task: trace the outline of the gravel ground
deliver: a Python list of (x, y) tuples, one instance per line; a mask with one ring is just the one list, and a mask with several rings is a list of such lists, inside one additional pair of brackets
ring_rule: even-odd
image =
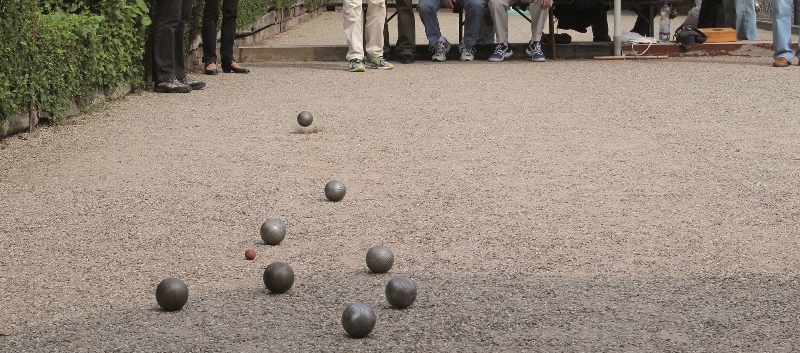
[[(785, 84), (798, 68), (772, 69), (770, 58), (716, 57), (638, 61), (458, 62), (404, 64), (391, 71), (346, 72), (341, 62), (253, 63), (251, 75), (202, 76), (208, 88), (185, 95), (139, 93), (62, 125), (0, 141), (0, 294), (0, 352), (144, 351), (148, 352), (247, 351), (583, 351), (798, 352), (800, 175), (796, 106)], [(343, 309), (356, 300), (372, 305), (379, 319), (375, 329), (366, 339), (349, 339), (339, 323)], [(189, 285), (190, 299), (181, 312), (161, 312), (154, 298), (156, 284), (173, 275)], [(382, 291), (394, 275), (409, 275), (420, 288), (416, 303), (403, 311), (389, 308)], [(287, 294), (267, 294), (262, 281), (263, 268), (273, 261), (288, 261), (297, 279)], [(363, 257), (373, 244), (386, 244), (394, 251), (395, 265), (388, 274), (368, 274)], [(263, 245), (257, 229), (266, 218), (281, 218), (287, 225), (287, 238), (278, 246)], [(349, 189), (339, 204), (324, 200), (323, 187), (330, 179), (341, 179)], [(300, 129), (295, 118), (300, 110), (313, 111), (313, 126)], [(254, 261), (244, 260), (244, 250), (253, 247), (259, 253)]]

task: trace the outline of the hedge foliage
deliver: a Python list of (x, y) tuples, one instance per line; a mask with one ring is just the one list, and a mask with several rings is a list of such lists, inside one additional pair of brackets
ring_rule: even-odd
[[(63, 116), (73, 101), (84, 104), (96, 89), (114, 87), (119, 83), (143, 84), (151, 62), (145, 53), (151, 12), (156, 0), (0, 0), (0, 65), (6, 72), (0, 76), (0, 137), (8, 131), (8, 119), (31, 108), (48, 113), (56, 119)], [(245, 28), (273, 9), (288, 9), (300, 0), (240, 0), (238, 24), (240, 28)], [(204, 0), (193, 0), (193, 12), (186, 39), (187, 48), (200, 31)], [(307, 6), (317, 6), (325, 0), (304, 1)]]

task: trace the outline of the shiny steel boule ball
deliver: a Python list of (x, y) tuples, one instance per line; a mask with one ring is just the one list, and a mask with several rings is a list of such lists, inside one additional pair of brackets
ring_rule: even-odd
[(188, 299), (188, 288), (184, 282), (180, 279), (171, 277), (165, 279), (160, 282), (156, 289), (156, 300), (161, 308), (166, 311), (176, 311), (181, 309), (186, 303)]
[(394, 258), (391, 250), (386, 245), (375, 245), (369, 249), (366, 255), (366, 266), (374, 273), (385, 273), (389, 271), (393, 265)]
[(306, 111), (302, 111), (298, 114), (297, 119), (298, 123), (303, 127), (307, 127), (311, 125), (313, 121), (313, 116), (311, 112)]
[(337, 180), (331, 180), (326, 184), (325, 189), (325, 195), (328, 200), (335, 202), (341, 201), (345, 197), (346, 191), (346, 187), (341, 181)]
[(286, 262), (272, 262), (265, 270), (263, 276), (263, 281), (266, 287), (270, 292), (277, 293), (283, 293), (287, 291), (292, 287), (294, 280), (294, 273), (292, 268)]
[(417, 293), (417, 289), (413, 280), (403, 276), (396, 276), (389, 281), (386, 287), (385, 292), (387, 301), (394, 307), (398, 309), (403, 309), (412, 305), (416, 299)]
[(265, 244), (272, 245), (278, 245), (285, 237), (286, 231), (283, 222), (277, 219), (268, 219), (261, 225), (260, 232), (261, 237)]
[(342, 325), (347, 334), (354, 338), (362, 338), (368, 335), (372, 331), (375, 326), (377, 319), (376, 315), (371, 307), (363, 303), (357, 302), (348, 306), (344, 311), (342, 315)]

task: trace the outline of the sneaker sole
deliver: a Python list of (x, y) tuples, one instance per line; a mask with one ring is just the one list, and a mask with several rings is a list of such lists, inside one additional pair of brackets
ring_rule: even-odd
[(499, 59), (490, 57), (488, 60), (492, 62), (501, 62), (505, 60), (505, 59), (510, 57), (513, 53), (514, 52), (507, 52), (503, 57)]
[(540, 58), (538, 59), (532, 58), (531, 61), (536, 62), (544, 62), (547, 60), (544, 58)]
[(357, 68), (349, 69), (349, 72), (365, 72), (365, 70), (362, 66), (361, 68)]
[(387, 67), (382, 67), (375, 65), (371, 66), (369, 66), (370, 69), (374, 69), (389, 70), (393, 69), (393, 66)]
[(189, 89), (155, 89), (153, 90), (157, 93), (190, 93), (192, 90), (190, 86)]

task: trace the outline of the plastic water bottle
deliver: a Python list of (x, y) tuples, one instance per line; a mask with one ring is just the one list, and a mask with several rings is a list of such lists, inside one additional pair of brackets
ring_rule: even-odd
[(660, 10), (659, 40), (661, 42), (669, 42), (671, 33), (670, 28), (670, 21), (669, 17), (670, 13), (670, 5), (665, 1)]

